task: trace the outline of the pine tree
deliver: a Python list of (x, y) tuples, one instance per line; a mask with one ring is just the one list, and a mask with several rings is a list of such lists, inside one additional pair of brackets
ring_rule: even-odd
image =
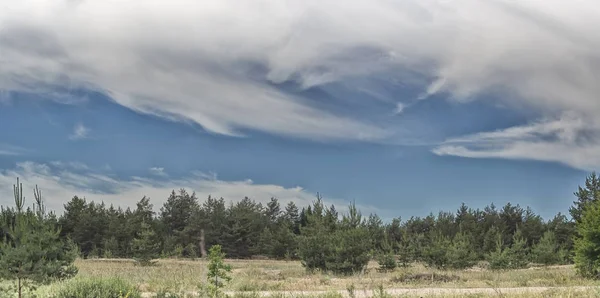
[(575, 240), (575, 265), (580, 275), (589, 278), (600, 278), (600, 201), (597, 200), (587, 205), (579, 221), (576, 226), (578, 236)]
[(144, 266), (148, 266), (156, 264), (152, 260), (158, 257), (159, 244), (156, 238), (156, 234), (150, 225), (144, 221), (141, 224), (141, 228), (136, 238), (133, 239), (132, 244), (132, 250), (134, 258), (139, 265)]
[(585, 188), (578, 186), (578, 191), (573, 194), (577, 197), (577, 200), (573, 202), (573, 206), (569, 210), (570, 214), (573, 219), (575, 223), (579, 223), (581, 220), (584, 212), (586, 208), (590, 203), (598, 201), (600, 198), (600, 176), (596, 175), (593, 171), (585, 180)]
[(72, 264), (78, 255), (74, 244), (60, 240), (60, 230), (56, 229), (47, 219), (41, 193), (36, 185), (34, 192), (36, 202), (33, 212), (23, 210), (24, 202), (23, 189), (17, 177), (17, 184), (13, 187), (16, 207), (14, 224), (4, 227), (5, 234), (0, 243), (0, 279), (6, 279), (16, 281), (16, 291), (21, 298), (23, 289), (27, 287), (31, 288), (38, 284), (45, 284), (58, 280), (70, 278), (77, 274), (77, 268)]
[(559, 250), (558, 246), (554, 232), (550, 231), (546, 231), (538, 243), (533, 246), (531, 253), (531, 258), (533, 262), (546, 265), (556, 264), (560, 262), (560, 255), (558, 254)]
[(473, 267), (476, 263), (477, 257), (474, 253), (472, 244), (469, 237), (464, 233), (457, 233), (453, 240), (451, 245), (447, 253), (448, 267), (452, 269), (463, 269)]
[(214, 245), (209, 249), (209, 253), (208, 257), (209, 259), (208, 268), (207, 279), (209, 283), (209, 292), (212, 297), (216, 297), (221, 296), (221, 289), (224, 285), (224, 281), (229, 282), (231, 279), (230, 273), (232, 269), (230, 265), (224, 263), (225, 254), (222, 251), (220, 245)]
[(451, 246), (451, 242), (445, 235), (438, 234), (433, 236), (431, 244), (426, 246), (423, 252), (423, 261), (430, 267), (441, 269), (447, 269), (450, 261), (448, 258), (448, 252)]

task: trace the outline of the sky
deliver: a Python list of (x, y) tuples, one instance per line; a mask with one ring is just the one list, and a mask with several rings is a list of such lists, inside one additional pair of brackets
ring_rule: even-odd
[(74, 196), (126, 207), (149, 195), (157, 211), (173, 189), (186, 188), (203, 200), (209, 195), (235, 202), (246, 196), (263, 203), (273, 197), (305, 207), (320, 193), (326, 203), (342, 208), (354, 200), (364, 214), (375, 213), (386, 219), (456, 210), (463, 202), (474, 208), (510, 203), (528, 206), (548, 220), (558, 212), (567, 213), (578, 187), (588, 174), (600, 168), (600, 51), (600, 7), (595, 0), (350, 0), (258, 0), (248, 1), (220, 0), (124, 1), (106, 0), (0, 0), (0, 137), (0, 205), (12, 205), (12, 186), (18, 176), (26, 189), (39, 185), (49, 208), (58, 211)]

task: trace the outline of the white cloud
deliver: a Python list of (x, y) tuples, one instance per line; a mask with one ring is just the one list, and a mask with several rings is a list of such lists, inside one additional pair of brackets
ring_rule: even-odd
[[(124, 207), (135, 207), (135, 203), (145, 196), (149, 196), (157, 212), (167, 199), (171, 191), (185, 188), (190, 192), (195, 191), (199, 200), (204, 201), (210, 194), (214, 197), (222, 197), (228, 201), (239, 201), (246, 196), (264, 204), (269, 201), (271, 197), (276, 197), (282, 205), (293, 200), (300, 208), (312, 203), (315, 199), (315, 194), (307, 191), (301, 187), (286, 187), (270, 184), (256, 184), (252, 180), (234, 181), (225, 181), (217, 179), (215, 174), (194, 173), (188, 177), (166, 181), (159, 181), (151, 178), (135, 177), (123, 179), (90, 171), (79, 171), (75, 173), (64, 167), (57, 167), (51, 164), (40, 164), (32, 162), (24, 162), (18, 164), (16, 168), (7, 170), (0, 170), (0, 205), (12, 206), (12, 186), (19, 176), (24, 188), (31, 190), (37, 185), (42, 191), (47, 207), (60, 213), (63, 209), (63, 205), (75, 195), (97, 202), (103, 201), (108, 205), (112, 204)], [(323, 198), (328, 205), (333, 203), (342, 211), (342, 207), (348, 205), (349, 201), (335, 199)], [(381, 214), (377, 208), (367, 205), (360, 205), (357, 200), (357, 205), (364, 214), (375, 212)], [(26, 190), (26, 201), (32, 204), (32, 195), (27, 196)]]
[(165, 177), (169, 175), (165, 172), (165, 171), (163, 167), (151, 167), (149, 170), (151, 174), (158, 176)]
[(5, 144), (0, 143), (0, 155), (20, 155), (29, 150), (16, 146)]
[(558, 0), (487, 1), (473, 0), (357, 0), (342, 4), (334, 0), (283, 1), (263, 0), (244, 2), (229, 0), (151, 2), (135, 0), (123, 2), (92, 0), (78, 1), (4, 1), (0, 16), (0, 89), (50, 92), (53, 85), (72, 87), (86, 86), (107, 92), (120, 104), (135, 110), (159, 115), (171, 119), (197, 122), (211, 132), (239, 136), (244, 129), (254, 129), (276, 134), (315, 139), (346, 139), (377, 140), (390, 137), (396, 128), (381, 128), (378, 115), (345, 118), (332, 111), (319, 110), (303, 99), (276, 89), (266, 82), (296, 81), (302, 87), (369, 77), (387, 78), (389, 83), (421, 76), (430, 80), (429, 86), (421, 86), (424, 99), (436, 93), (448, 93), (453, 100), (465, 101), (483, 98), (489, 93), (500, 94), (506, 106), (534, 108), (551, 118), (568, 111), (587, 121), (599, 113), (600, 37), (596, 32), (600, 24), (600, 9), (595, 0), (580, 0), (575, 3)]
[(71, 140), (75, 140), (84, 139), (88, 137), (90, 131), (91, 130), (83, 125), (84, 124), (79, 123), (74, 126), (73, 131), (71, 135), (69, 135), (69, 137)]
[(478, 158), (530, 159), (534, 160), (556, 162), (580, 169), (587, 170), (595, 170), (600, 169), (600, 126), (600, 121), (580, 118), (575, 115), (565, 115), (557, 120), (547, 120), (523, 126), (518, 126), (491, 132), (479, 133), (448, 140), (442, 145), (433, 150), (434, 154)]
[(404, 110), (406, 107), (406, 105), (400, 102), (399, 101), (396, 105), (395, 114), (401, 114)]

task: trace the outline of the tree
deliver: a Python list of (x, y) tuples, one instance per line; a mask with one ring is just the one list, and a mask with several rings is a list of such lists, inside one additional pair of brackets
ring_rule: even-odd
[(72, 264), (77, 256), (76, 247), (71, 243), (61, 240), (60, 231), (47, 221), (41, 193), (37, 187), (33, 190), (36, 202), (33, 212), (23, 210), (24, 202), (23, 189), (17, 177), (17, 184), (13, 186), (16, 207), (14, 223), (4, 227), (5, 234), (0, 243), (0, 279), (16, 280), (18, 297), (22, 297), (23, 287), (32, 287), (36, 284), (45, 284), (57, 280), (70, 278), (77, 274), (77, 268)]
[(221, 295), (221, 289), (224, 285), (224, 281), (229, 282), (231, 279), (230, 273), (232, 269), (230, 265), (224, 263), (225, 253), (222, 252), (220, 245), (214, 245), (209, 249), (209, 253), (208, 257), (209, 259), (208, 268), (207, 279), (209, 283), (209, 292), (212, 297), (217, 297)]
[(340, 222), (335, 221), (331, 222), (331, 217), (326, 215), (332, 213), (332, 207), (325, 211), (321, 198), (318, 196), (316, 201), (306, 216), (306, 226), (301, 228), (301, 234), (298, 251), (303, 265), (308, 271), (312, 271), (319, 270), (323, 272), (330, 272), (336, 274), (349, 274), (362, 271), (370, 259), (369, 252), (371, 248), (369, 242), (364, 240), (369, 239), (369, 234), (361, 215), (354, 204), (350, 205), (348, 214), (345, 214)]
[(546, 231), (540, 240), (532, 249), (531, 254), (531, 258), (533, 262), (546, 265), (556, 264), (561, 261), (559, 251), (559, 249), (554, 232), (552, 231)]
[(141, 223), (141, 227), (137, 237), (133, 239), (132, 244), (132, 249), (133, 255), (137, 263), (142, 266), (147, 266), (156, 264), (152, 260), (158, 257), (158, 253), (159, 247), (155, 232), (149, 224), (144, 221)]
[(477, 257), (473, 251), (473, 247), (469, 237), (467, 234), (461, 232), (456, 235), (453, 240), (452, 243), (447, 252), (448, 268), (455, 269), (463, 269), (473, 267), (476, 263)]
[(528, 266), (526, 242), (522, 236), (520, 230), (516, 230), (518, 231), (513, 235), (512, 244), (510, 247), (505, 247), (502, 235), (499, 233), (497, 234), (496, 249), (486, 256), (489, 263), (490, 269), (494, 270), (505, 269), (520, 269)]
[(576, 226), (577, 236), (575, 240), (575, 265), (580, 275), (589, 278), (600, 278), (600, 201), (595, 201), (587, 205), (581, 216), (580, 220)]
[(573, 194), (577, 197), (577, 200), (573, 202), (573, 206), (570, 207), (569, 211), (571, 216), (575, 223), (581, 222), (582, 217), (587, 205), (600, 199), (600, 176), (596, 175), (593, 171), (585, 180), (585, 188), (578, 186), (578, 191)]
[(439, 234), (434, 236), (430, 245), (425, 246), (423, 253), (423, 261), (430, 267), (441, 269), (446, 269), (449, 263), (448, 256), (448, 251), (451, 244), (450, 240), (445, 236)]

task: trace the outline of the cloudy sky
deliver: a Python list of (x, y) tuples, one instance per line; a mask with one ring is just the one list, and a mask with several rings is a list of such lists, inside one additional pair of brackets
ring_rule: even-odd
[(457, 209), (462, 201), (474, 207), (510, 202), (530, 206), (546, 217), (568, 210), (574, 191), (589, 172), (600, 168), (600, 51), (600, 7), (595, 0), (351, 0), (261, 0), (247, 1), (225, 0), (118, 1), (112, 0), (0, 0), (0, 133), (0, 204), (10, 204), (12, 184), (18, 175), (29, 189), (38, 183), (51, 207), (58, 209), (74, 195), (129, 207), (146, 194), (159, 206), (174, 187), (195, 190), (202, 199), (210, 194), (235, 201), (247, 196), (263, 202), (273, 196), (307, 205), (319, 191), (326, 200), (344, 205), (353, 200), (367, 212), (376, 212), (386, 218)]

